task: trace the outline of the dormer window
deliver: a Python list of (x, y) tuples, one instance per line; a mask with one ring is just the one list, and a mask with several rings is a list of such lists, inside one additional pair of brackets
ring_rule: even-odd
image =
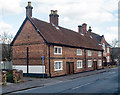
[(58, 54), (62, 55), (62, 47), (54, 46), (54, 54)]

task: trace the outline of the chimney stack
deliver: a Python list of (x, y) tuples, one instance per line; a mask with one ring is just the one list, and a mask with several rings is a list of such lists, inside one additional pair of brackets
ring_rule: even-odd
[(51, 25), (52, 23), (57, 26), (58, 26), (58, 19), (59, 15), (57, 14), (57, 10), (51, 10), (51, 14), (49, 15), (50, 17), (50, 21)]
[(31, 2), (29, 1), (27, 6), (26, 7), (26, 18), (27, 16), (32, 17), (32, 11), (33, 7), (31, 6)]
[(80, 24), (78, 27), (78, 32), (81, 33), (82, 33), (82, 26)]
[(91, 32), (92, 30), (90, 25), (89, 28), (86, 34), (88, 36), (92, 35), (91, 34)]
[(82, 25), (82, 33), (85, 34), (86, 34), (87, 30), (87, 25), (88, 24), (84, 23)]

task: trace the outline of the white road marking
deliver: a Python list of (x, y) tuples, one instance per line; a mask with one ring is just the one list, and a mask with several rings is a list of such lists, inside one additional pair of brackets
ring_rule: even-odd
[(90, 83), (85, 84), (75, 87), (76, 88), (71, 88), (74, 89), (81, 88), (81, 87), (94, 83), (92, 82)]

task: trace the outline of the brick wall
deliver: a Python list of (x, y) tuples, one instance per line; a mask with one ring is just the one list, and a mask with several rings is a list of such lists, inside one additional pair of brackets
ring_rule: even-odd
[[(103, 61), (107, 61), (107, 57), (109, 56), (111, 62), (111, 48), (106, 46), (106, 42), (104, 37), (101, 42), (103, 44), (104, 42), (105, 46), (105, 53), (104, 57), (106, 57), (106, 60)], [(109, 53), (107, 53), (107, 48), (109, 48)]]
[[(63, 45), (62, 50), (62, 55), (55, 55), (54, 52), (54, 46), (51, 46), (50, 49), (51, 54), (50, 52), (51, 57), (50, 55), (51, 59), (50, 63), (51, 65), (51, 75), (54, 76), (64, 75), (67, 74), (66, 67), (66, 62), (74, 62), (74, 73), (76, 73), (86, 71), (93, 70), (93, 66), (92, 64), (92, 67), (88, 67), (87, 62), (87, 60), (91, 60), (94, 61), (95, 58), (97, 62), (99, 58), (100, 59), (101, 59), (102, 62), (102, 51), (101, 53), (101, 57), (98, 56), (98, 51), (92, 51), (92, 56), (88, 56), (87, 51), (88, 50), (82, 49), (82, 56), (78, 56), (77, 53), (77, 48), (64, 47)], [(63, 70), (59, 71), (55, 71), (54, 68), (54, 61), (63, 61)], [(77, 65), (77, 60), (83, 60), (83, 68), (79, 68), (78, 70)], [(85, 59), (85, 55), (84, 51), (86, 51), (86, 62)], [(98, 66), (98, 70), (99, 69), (103, 67), (101, 66), (102, 67)], [(91, 63), (93, 64), (93, 62)], [(86, 69), (85, 67), (86, 65)]]
[(44, 41), (36, 31), (32, 25), (29, 21), (27, 21), (21, 31), (21, 33), (20, 33), (15, 41), (13, 46), (12, 47), (12, 51), (13, 65), (26, 65), (27, 63), (27, 46), (29, 49), (29, 64), (32, 65), (40, 65), (41, 63), (41, 56), (46, 56), (45, 51), (46, 53), (46, 43), (45, 45)]
[[(36, 31), (32, 25), (29, 21), (27, 21), (22, 29), (20, 34), (18, 36), (14, 43), (13, 48), (12, 46), (13, 52), (12, 50), (13, 58), (13, 65), (27, 65), (27, 46), (29, 49), (29, 65), (42, 65), (42, 63), (41, 56), (45, 56), (45, 62), (44, 60), (45, 68), (45, 73), (49, 75), (49, 48), (47, 44), (46, 44), (42, 38)], [(62, 50), (62, 55), (55, 55), (54, 52), (54, 47), (52, 44), (50, 47), (50, 68), (51, 76), (57, 76), (67, 74), (66, 69), (66, 62), (73, 62), (74, 64), (74, 73), (82, 72), (85, 71), (89, 70), (93, 70), (93, 66), (90, 68), (87, 67), (87, 60), (90, 59), (93, 61), (94, 59), (99, 60), (97, 59), (102, 59), (102, 55), (101, 57), (98, 57), (98, 51), (92, 51), (92, 56), (87, 56), (87, 50), (83, 49), (82, 50), (82, 56), (78, 56), (76, 52), (77, 50), (77, 48), (64, 47), (63, 45)], [(55, 71), (54, 68), (54, 61), (63, 61), (63, 70), (59, 71)], [(82, 69), (78, 69), (77, 66), (77, 60), (83, 60), (83, 67)], [(86, 53), (86, 61), (85, 58), (85, 51)], [(98, 67), (101, 68), (103, 67)]]

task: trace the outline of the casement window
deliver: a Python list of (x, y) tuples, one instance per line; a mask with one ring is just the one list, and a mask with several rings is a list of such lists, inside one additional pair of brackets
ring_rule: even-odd
[(110, 58), (111, 57), (107, 56), (107, 62), (110, 62)]
[(92, 67), (92, 60), (88, 60), (88, 67)]
[(89, 49), (88, 51), (88, 56), (91, 56), (92, 54), (92, 53)]
[(109, 48), (107, 48), (107, 53), (109, 53)]
[(101, 66), (102, 66), (102, 60), (98, 60), (98, 65)]
[(101, 56), (101, 52), (99, 50), (98, 55), (99, 56)]
[(54, 54), (60, 54), (61, 56), (62, 52), (62, 47), (54, 46)]
[(83, 64), (82, 60), (77, 60), (77, 68), (82, 68), (82, 64)]
[(77, 49), (77, 55), (82, 55), (82, 50), (81, 49)]
[(54, 70), (56, 71), (64, 69), (62, 68), (63, 66), (62, 67), (63, 63), (62, 61), (54, 61)]

